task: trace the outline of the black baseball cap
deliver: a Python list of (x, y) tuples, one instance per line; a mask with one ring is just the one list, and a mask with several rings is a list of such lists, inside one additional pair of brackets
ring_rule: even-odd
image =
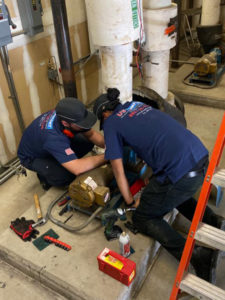
[(66, 97), (66, 98), (60, 100), (56, 106), (55, 110), (57, 115), (61, 120), (65, 120), (69, 123), (73, 123), (82, 128), (86, 129), (90, 129), (96, 123), (97, 119), (97, 117), (92, 113), (88, 111), (83, 103), (79, 100), (75, 98), (70, 97)]
[(100, 121), (100, 130), (102, 129), (103, 123), (103, 117), (102, 113), (107, 110), (113, 111), (115, 108), (119, 103), (119, 98), (118, 98), (120, 93), (118, 89), (114, 88), (108, 88), (107, 93), (100, 95), (95, 101), (95, 103), (93, 109), (94, 114), (95, 114)]
[(94, 113), (100, 121), (100, 124), (99, 129), (102, 130), (103, 128), (103, 117), (102, 113), (107, 110), (111, 110), (112, 102), (108, 99), (107, 94), (103, 94), (97, 98), (94, 105), (93, 110)]
[(97, 98), (94, 105), (93, 110), (94, 114), (96, 115), (99, 120), (101, 120), (102, 116), (102, 113), (106, 110), (107, 110), (110, 103), (110, 101), (107, 96), (107, 94), (103, 94)]

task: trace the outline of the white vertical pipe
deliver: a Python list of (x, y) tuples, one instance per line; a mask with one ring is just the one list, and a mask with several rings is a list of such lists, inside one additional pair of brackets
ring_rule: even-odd
[(142, 7), (142, 0), (85, 0), (86, 5), (88, 22), (93, 44), (97, 46), (114, 46), (118, 45), (132, 42), (139, 38), (140, 30), (140, 23), (138, 13), (138, 2)]
[[(195, 28), (199, 25), (200, 21), (200, 14), (198, 15), (193, 16), (192, 21), (192, 27)], [(200, 8), (202, 5), (202, 0), (195, 0), (193, 4), (194, 4), (194, 8)]]
[(146, 38), (146, 42), (143, 48), (146, 51), (158, 51), (167, 50), (173, 48), (176, 44), (176, 33), (169, 36), (165, 34), (165, 31), (171, 18), (177, 17), (177, 4), (173, 4), (167, 8), (157, 9), (144, 9), (143, 15), (144, 17), (144, 23)]
[(220, 4), (221, 0), (203, 0), (202, 5), (202, 12), (201, 25), (215, 25), (219, 23), (220, 15)]
[(92, 38), (93, 45), (99, 47), (101, 62), (101, 74), (102, 92), (106, 92), (107, 88), (118, 88), (120, 91), (121, 104), (132, 100), (132, 67), (130, 66), (132, 62), (132, 49), (133, 41), (137, 40), (140, 36), (140, 27), (141, 23), (139, 14), (142, 15), (139, 11), (142, 7), (142, 0), (85, 0), (90, 33)]
[(167, 98), (168, 92), (168, 86), (169, 66), (169, 62), (170, 50), (166, 50), (164, 51), (158, 51), (150, 52), (150, 61), (152, 62), (148, 62), (143, 65), (144, 77), (144, 85), (154, 90), (165, 99)]
[(146, 42), (143, 49), (150, 58), (150, 62), (145, 63), (143, 64), (144, 80), (144, 86), (151, 89), (155, 90), (162, 98), (166, 99), (168, 95), (168, 85), (169, 67), (169, 63), (170, 49), (174, 47), (176, 43), (176, 32), (169, 36), (165, 34), (165, 31), (168, 26), (170, 19), (174, 18), (177, 14), (177, 5), (169, 1), (160, 1), (150, 0), (144, 2), (144, 23), (146, 35)]
[(120, 95), (121, 103), (124, 103), (128, 101), (132, 101), (132, 68), (130, 65), (132, 62), (132, 43), (122, 45), (107, 47), (100, 47), (100, 54), (102, 66), (101, 70), (102, 74), (102, 92), (105, 93), (108, 88), (116, 88), (120, 91)]
[(160, 0), (162, 1), (156, 0), (144, 0), (143, 3), (143, 8), (148, 9), (157, 9), (171, 6), (172, 2), (172, 0)]

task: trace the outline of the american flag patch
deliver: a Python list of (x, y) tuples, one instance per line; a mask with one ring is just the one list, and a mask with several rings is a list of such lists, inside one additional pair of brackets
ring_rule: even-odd
[(71, 148), (67, 148), (66, 150), (65, 148), (65, 153), (68, 155), (74, 154), (74, 152)]

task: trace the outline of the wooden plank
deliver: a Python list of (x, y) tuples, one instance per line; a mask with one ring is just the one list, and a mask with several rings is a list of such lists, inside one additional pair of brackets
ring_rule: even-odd
[(186, 292), (189, 294), (202, 300), (224, 300), (225, 298), (225, 291), (211, 284), (206, 281), (201, 279), (194, 275), (188, 273), (181, 282), (180, 286), (181, 290)]

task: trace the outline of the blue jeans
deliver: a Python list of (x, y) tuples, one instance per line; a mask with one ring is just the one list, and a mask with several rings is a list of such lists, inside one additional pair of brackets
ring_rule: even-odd
[[(142, 194), (140, 204), (133, 215), (133, 222), (139, 231), (155, 239), (168, 251), (179, 260), (181, 257), (186, 240), (165, 221), (163, 220), (163, 216), (175, 208), (182, 214), (190, 220), (192, 220), (195, 210), (197, 202), (193, 197), (194, 193), (201, 187), (206, 172), (202, 171), (202, 174), (192, 178), (181, 178), (177, 183), (173, 184), (168, 180), (162, 184), (153, 176)], [(207, 207), (204, 215), (203, 222), (213, 226), (215, 215), (211, 209)]]

